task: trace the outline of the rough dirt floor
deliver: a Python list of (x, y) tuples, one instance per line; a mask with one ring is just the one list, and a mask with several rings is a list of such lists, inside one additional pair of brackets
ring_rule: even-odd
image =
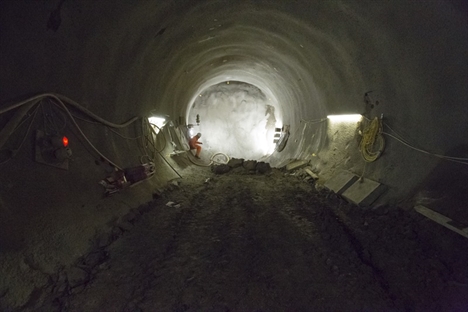
[[(380, 207), (376, 209), (358, 208), (325, 191), (317, 191), (312, 181), (306, 182), (291, 174), (275, 169), (267, 174), (257, 174), (247, 171), (241, 167), (222, 175), (215, 175), (206, 168), (193, 168), (190, 176), (156, 199), (152, 209), (134, 219), (119, 238), (99, 252), (101, 256), (89, 279), (43, 306), (42, 311), (66, 311), (468, 311), (468, 261), (467, 240), (411, 211), (406, 211), (393, 207)], [(165, 206), (170, 200), (181, 206)]]

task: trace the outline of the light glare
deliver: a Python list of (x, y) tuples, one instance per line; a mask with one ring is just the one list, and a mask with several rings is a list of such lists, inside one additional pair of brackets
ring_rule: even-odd
[(348, 114), (344, 115), (328, 115), (327, 117), (330, 121), (335, 122), (357, 122), (361, 120), (362, 116), (363, 115), (357, 114)]
[(161, 128), (165, 125), (166, 121), (166, 119), (162, 117), (158, 117), (152, 116), (154, 117), (149, 117), (148, 120), (150, 124), (153, 124), (157, 126), (157, 128), (155, 128), (155, 132), (158, 133), (159, 133), (160, 128)]

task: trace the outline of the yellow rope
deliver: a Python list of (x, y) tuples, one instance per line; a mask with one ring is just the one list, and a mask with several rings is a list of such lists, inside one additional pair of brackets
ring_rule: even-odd
[(378, 117), (375, 117), (367, 127), (363, 130), (362, 137), (360, 144), (360, 149), (363, 159), (367, 162), (372, 162), (379, 158), (383, 151), (385, 146), (385, 142), (382, 133), (382, 128), (381, 123)]

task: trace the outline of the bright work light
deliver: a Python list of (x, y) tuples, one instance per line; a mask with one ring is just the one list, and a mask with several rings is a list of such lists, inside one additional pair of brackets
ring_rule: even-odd
[(154, 116), (148, 118), (149, 123), (156, 126), (155, 128), (155, 132), (158, 133), (159, 133), (159, 130), (166, 124), (166, 120), (164, 117), (160, 117)]
[(327, 117), (330, 121), (335, 122), (357, 122), (361, 120), (362, 116), (363, 115), (357, 114), (348, 114), (344, 115), (328, 115)]

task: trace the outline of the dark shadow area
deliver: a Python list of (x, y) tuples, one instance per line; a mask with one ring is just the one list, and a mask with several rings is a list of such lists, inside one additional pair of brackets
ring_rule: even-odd
[[(441, 160), (438, 166), (432, 171), (419, 189), (417, 197), (421, 202), (421, 204), (446, 216), (457, 222), (463, 224), (468, 228), (468, 166), (463, 164), (446, 160)], [(461, 146), (445, 153), (448, 155), (456, 155), (459, 157), (468, 157), (468, 146)]]

